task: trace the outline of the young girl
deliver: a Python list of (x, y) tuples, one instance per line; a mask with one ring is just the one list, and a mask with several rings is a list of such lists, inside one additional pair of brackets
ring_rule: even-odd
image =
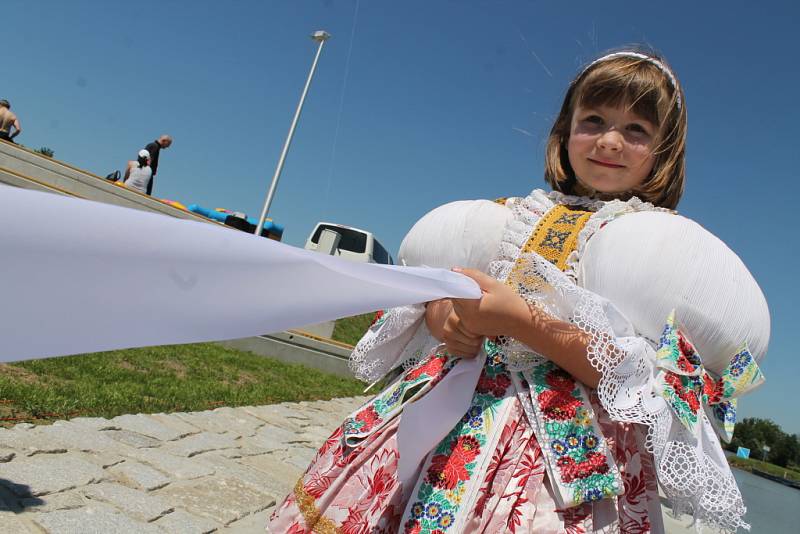
[(399, 370), (389, 387), (344, 421), (328, 440), (269, 523), (272, 533), (328, 532), (485, 533), (514, 532), (664, 532), (657, 483), (678, 513), (690, 512), (700, 521), (727, 531), (743, 525), (744, 506), (716, 435), (729, 439), (735, 419), (735, 397), (764, 381), (756, 363), (765, 353), (769, 335), (769, 317), (765, 299), (749, 272), (729, 248), (695, 223), (674, 213), (683, 190), (686, 104), (679, 82), (667, 64), (655, 55), (626, 50), (602, 56), (583, 69), (569, 87), (547, 145), (545, 178), (554, 192), (533, 191), (528, 197), (451, 203), (429, 212), (407, 234), (398, 256), (407, 264), (455, 268), (478, 282), (484, 294), (480, 300), (447, 300), (391, 309), (376, 321), (355, 349), (351, 361), (358, 377), (371, 382)]

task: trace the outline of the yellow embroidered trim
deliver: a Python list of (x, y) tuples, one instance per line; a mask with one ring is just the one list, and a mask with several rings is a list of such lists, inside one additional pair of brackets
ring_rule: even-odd
[(304, 488), (302, 482), (302, 477), (297, 482), (294, 488), (294, 494), (296, 499), (296, 503), (303, 516), (307, 528), (310, 528), (312, 532), (319, 534), (342, 534), (342, 532), (330, 519), (323, 517), (314, 505), (315, 501), (314, 497), (307, 493)]
[[(537, 253), (555, 265), (561, 270), (565, 270), (569, 255), (575, 250), (579, 233), (591, 216), (593, 212), (574, 209), (564, 205), (556, 205), (547, 212), (538, 222), (530, 237), (522, 249), (522, 254), (533, 252)], [(519, 258), (514, 270), (518, 271), (521, 267)]]

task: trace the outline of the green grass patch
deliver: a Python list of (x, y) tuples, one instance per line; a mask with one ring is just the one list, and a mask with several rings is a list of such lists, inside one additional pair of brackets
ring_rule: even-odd
[(777, 465), (752, 458), (742, 458), (733, 456), (728, 458), (729, 464), (738, 468), (748, 471), (754, 469), (791, 480), (800, 482), (800, 470), (793, 467), (782, 467)]
[(358, 342), (367, 330), (373, 321), (375, 313), (371, 313), (344, 318), (340, 319), (335, 322), (334, 330), (332, 336), (334, 340), (349, 344), (354, 345)]
[(327, 399), (361, 394), (364, 386), (357, 380), (338, 377), (305, 366), (284, 363), (211, 343), (153, 347), (29, 361), (13, 364), (0, 364), (0, 426), (9, 426), (21, 422), (37, 423), (79, 416), (112, 417), (127, 413), (147, 413), (204, 410), (220, 406), (257, 405), (291, 401)]

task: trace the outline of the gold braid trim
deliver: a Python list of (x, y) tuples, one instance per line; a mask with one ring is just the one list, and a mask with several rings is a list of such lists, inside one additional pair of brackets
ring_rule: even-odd
[[(522, 249), (522, 254), (534, 252), (548, 260), (562, 271), (566, 269), (568, 256), (575, 250), (579, 233), (591, 216), (593, 212), (574, 209), (564, 205), (557, 205), (552, 208), (540, 219), (530, 237)], [(519, 267), (519, 259), (516, 266)]]
[(302, 476), (297, 482), (294, 488), (294, 494), (296, 499), (296, 503), (303, 516), (307, 528), (315, 533), (322, 534), (342, 534), (342, 531), (330, 519), (323, 517), (321, 513), (315, 508), (315, 498), (306, 492), (303, 486)]
[(534, 252), (540, 255), (555, 265), (562, 271), (566, 268), (566, 263), (569, 256), (576, 248), (578, 236), (593, 212), (574, 209), (561, 205), (556, 205), (541, 217), (527, 241), (522, 248), (521, 253), (507, 279), (506, 283), (521, 293), (523, 289), (532, 290), (536, 288), (542, 288), (544, 280), (526, 270), (525, 265), (524, 254)]

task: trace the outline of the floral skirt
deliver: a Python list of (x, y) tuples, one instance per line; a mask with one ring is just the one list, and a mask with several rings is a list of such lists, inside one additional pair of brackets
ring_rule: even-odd
[[(497, 390), (497, 377), (482, 375), (483, 383), (494, 383), (495, 400), (504, 408), (490, 407), (496, 423), (488, 436), (456, 429), (426, 458), (414, 487), (404, 487), (397, 479), (398, 460), (397, 433), (402, 413), (377, 428), (355, 446), (346, 446), (344, 438), (349, 424), (366, 411), (371, 413), (374, 400), (351, 417), (328, 438), (292, 492), (272, 515), (268, 528), (274, 534), (324, 533), (365, 534), (405, 532), (414, 534), (501, 533), (662, 532), (661, 512), (651, 455), (643, 449), (640, 429), (609, 421), (600, 408), (595, 411), (623, 478), (626, 492), (620, 496), (565, 509), (557, 509), (540, 447), (511, 385), (505, 392)], [(474, 404), (460, 424), (466, 428), (475, 427), (476, 410)], [(482, 447), (487, 451), (478, 459), (477, 451)], [(429, 359), (418, 366), (431, 366)]]

